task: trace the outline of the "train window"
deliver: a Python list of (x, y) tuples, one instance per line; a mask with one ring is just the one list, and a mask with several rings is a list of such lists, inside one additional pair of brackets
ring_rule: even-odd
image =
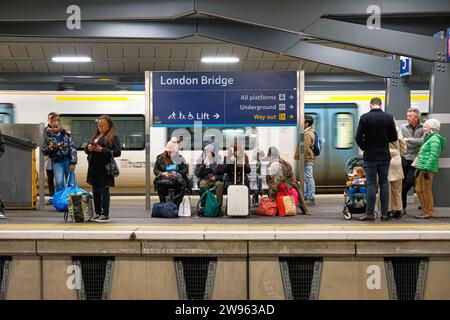
[(0, 113), (0, 124), (7, 124), (11, 123), (11, 116), (8, 114), (4, 113)]
[(334, 148), (339, 149), (349, 149), (353, 148), (354, 144), (354, 118), (353, 114), (349, 113), (336, 113), (334, 116)]
[[(145, 117), (142, 115), (110, 115), (116, 127), (116, 131), (120, 139), (122, 146), (122, 150), (145, 150)], [(95, 131), (99, 115), (66, 115), (62, 114), (61, 116), (62, 126), (72, 133), (72, 135), (78, 150), (84, 149), (85, 145), (89, 140)]]
[[(201, 145), (202, 149), (206, 145), (210, 143), (214, 144), (218, 150), (228, 150), (235, 137), (240, 141), (244, 141), (246, 151), (255, 149), (257, 136), (255, 127), (232, 128), (220, 127), (222, 128), (202, 127), (202, 138)], [(196, 146), (194, 136), (194, 127), (187, 127), (185, 128), (168, 128), (168, 139), (174, 136), (178, 138), (180, 145), (185, 150), (190, 148), (190, 150), (198, 151), (200, 148)]]

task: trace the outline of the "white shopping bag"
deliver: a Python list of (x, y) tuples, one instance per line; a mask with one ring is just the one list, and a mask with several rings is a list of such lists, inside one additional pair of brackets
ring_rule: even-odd
[(179, 211), (179, 217), (190, 217), (191, 215), (191, 205), (190, 200), (188, 196), (185, 196), (183, 199), (182, 203), (180, 204)]

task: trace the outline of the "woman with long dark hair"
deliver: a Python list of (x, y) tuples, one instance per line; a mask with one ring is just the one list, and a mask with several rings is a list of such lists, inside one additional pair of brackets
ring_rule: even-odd
[(251, 172), (251, 168), (249, 163), (249, 159), (243, 147), (236, 139), (232, 144), (230, 149), (228, 150), (227, 154), (224, 158), (224, 162), (222, 168), (222, 174), (225, 175), (224, 182), (224, 190), (227, 191), (228, 187), (234, 184), (235, 163), (236, 161), (236, 185), (242, 185), (243, 174), (242, 173), (243, 169), (242, 168), (244, 165), (244, 184), (250, 189), (250, 181), (248, 176)]
[(112, 159), (121, 155), (121, 144), (112, 120), (108, 115), (103, 115), (98, 118), (97, 130), (92, 136), (85, 150), (88, 155), (88, 169), (87, 182), (92, 185), (94, 201), (94, 206), (96, 215), (93, 220), (97, 222), (106, 222), (110, 221), (109, 215), (110, 203), (110, 196), (109, 187), (114, 186), (114, 176), (107, 171), (106, 166), (111, 163)]

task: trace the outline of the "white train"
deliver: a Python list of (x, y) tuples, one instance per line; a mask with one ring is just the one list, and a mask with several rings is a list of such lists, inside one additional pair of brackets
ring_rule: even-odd
[[(117, 91), (97, 92), (57, 91), (38, 92), (22, 91), (0, 91), (0, 123), (46, 123), (48, 113), (53, 111), (61, 114), (63, 126), (71, 132), (76, 143), (80, 148), (78, 165), (76, 170), (77, 180), (80, 186), (86, 187), (87, 159), (81, 148), (95, 131), (97, 117), (102, 114), (111, 115), (117, 127), (123, 148), (122, 155), (118, 160), (121, 172), (113, 192), (128, 194), (142, 194), (145, 189), (145, 126), (150, 126), (145, 117), (145, 99), (144, 92)], [(384, 100), (385, 91), (306, 91), (305, 96), (305, 112), (311, 114), (316, 120), (316, 128), (323, 143), (323, 152), (317, 160), (315, 171), (318, 186), (325, 189), (339, 187), (345, 182), (343, 167), (347, 158), (358, 152), (353, 139), (359, 116), (369, 110), (369, 100), (376, 95)], [(226, 152), (226, 148), (235, 136), (245, 140), (246, 149), (253, 165), (256, 163), (256, 153), (259, 149), (265, 152), (271, 146), (277, 146), (280, 150), (282, 157), (293, 163), (296, 145), (297, 129), (293, 127), (248, 127), (244, 128), (204, 128), (199, 136), (194, 137), (193, 128), (152, 128), (150, 139), (152, 162), (164, 149), (165, 145), (172, 135), (180, 139), (181, 152), (190, 164), (190, 174), (192, 174), (195, 163), (201, 152), (199, 145), (203, 145), (212, 140), (221, 151), (222, 157)], [(427, 114), (429, 106), (428, 91), (411, 91), (411, 104)]]

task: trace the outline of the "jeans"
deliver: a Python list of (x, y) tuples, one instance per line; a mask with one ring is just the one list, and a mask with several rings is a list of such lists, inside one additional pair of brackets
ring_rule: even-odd
[[(55, 178), (56, 184), (56, 192), (63, 190), (66, 186), (67, 180), (69, 176), (70, 172), (70, 160), (68, 159), (64, 159), (66, 160), (56, 162), (52, 162), (53, 173)], [(74, 182), (73, 180), (72, 183)]]
[(367, 203), (366, 214), (370, 216), (374, 215), (374, 211), (375, 207), (377, 190), (377, 175), (378, 177), (378, 182), (380, 186), (380, 191), (381, 213), (383, 216), (387, 216), (388, 212), (389, 198), (389, 187), (388, 176), (390, 161), (375, 161), (373, 162), (364, 162), (364, 167), (366, 176), (367, 188)]
[(94, 207), (96, 215), (100, 215), (109, 216), (110, 202), (110, 196), (109, 187), (107, 186), (97, 186), (93, 185), (92, 188), (93, 189)]
[(404, 168), (403, 166), (404, 177), (402, 185), (402, 201), (403, 209), (406, 209), (407, 205), (407, 195), (410, 189), (414, 187), (415, 181), (415, 168), (411, 166), (413, 162), (414, 161), (406, 160), (407, 164)]
[(304, 196), (305, 200), (314, 200), (315, 198), (315, 184), (313, 172), (313, 167), (314, 163), (312, 162), (305, 161), (304, 166)]
[(54, 177), (53, 170), (46, 170), (47, 176), (48, 187), (49, 191), (49, 195), (52, 196), (55, 192), (55, 188)]

